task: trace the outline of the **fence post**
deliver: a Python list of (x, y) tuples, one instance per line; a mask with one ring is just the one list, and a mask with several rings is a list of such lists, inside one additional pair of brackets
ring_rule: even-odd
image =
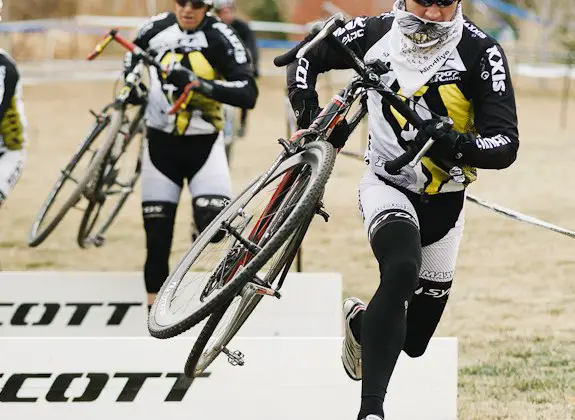
[(572, 78), (574, 74), (575, 70), (575, 57), (573, 53), (570, 53), (567, 64), (566, 69), (564, 80), (563, 95), (562, 102), (561, 125), (562, 129), (566, 129), (568, 122), (568, 112), (570, 97), (570, 93)]

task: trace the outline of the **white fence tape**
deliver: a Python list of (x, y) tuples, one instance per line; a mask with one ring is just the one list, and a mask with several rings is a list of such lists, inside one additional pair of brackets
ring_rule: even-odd
[[(309, 420), (314, 419), (349, 420), (356, 417), (361, 395), (361, 383), (352, 381), (345, 374), (340, 361), (341, 338), (310, 339), (260, 339), (238, 338), (231, 343), (245, 354), (246, 366), (234, 367), (228, 364), (225, 356), (218, 357), (202, 376), (191, 382), (180, 374), (193, 341), (185, 338), (166, 340), (146, 339), (89, 339), (69, 338), (21, 339), (0, 339), (0, 414), (7, 419), (77, 420), (128, 419), (151, 420), (168, 419)], [(456, 420), (458, 350), (457, 339), (432, 339), (425, 356), (411, 360), (402, 353), (391, 381), (385, 403), (386, 419), (433, 420)]]
[[(149, 335), (147, 328), (147, 300), (142, 273), (118, 272), (0, 272), (0, 337), (37, 337), (57, 336), (70, 337), (119, 336), (140, 337)], [(342, 286), (341, 274), (336, 273), (289, 273), (284, 285), (281, 299), (265, 297), (240, 331), (239, 336), (270, 336), (330, 337), (342, 335), (341, 310)], [(186, 332), (187, 336), (197, 336), (200, 331), (201, 324)]]

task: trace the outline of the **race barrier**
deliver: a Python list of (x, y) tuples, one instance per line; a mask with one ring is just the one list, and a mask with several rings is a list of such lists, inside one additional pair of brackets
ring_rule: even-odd
[[(193, 344), (193, 338), (161, 340), (150, 338), (1, 338), (0, 342), (0, 414), (7, 419), (77, 420), (125, 419), (154, 420), (160, 418), (179, 419), (302, 420), (315, 419), (348, 420), (355, 418), (360, 403), (361, 383), (350, 380), (342, 369), (340, 357), (341, 338), (235, 338), (229, 347), (245, 354), (245, 366), (231, 366), (221, 354), (201, 377), (192, 381), (181, 374), (188, 353)], [(453, 338), (438, 338), (432, 340), (425, 355), (417, 359), (410, 359), (402, 352), (391, 381), (385, 403), (386, 419), (433, 420), (454, 420), (457, 413), (457, 340)]]
[[(114, 337), (136, 337), (149, 336), (147, 328), (147, 300), (142, 273), (134, 272), (50, 272), (30, 271), (26, 272), (0, 272), (0, 337), (93, 337), (97, 336)], [(265, 297), (240, 331), (238, 336), (263, 336), (336, 337), (342, 335), (341, 309), (342, 281), (340, 273), (289, 273), (282, 289), (282, 299)], [(190, 336), (198, 336), (202, 323), (184, 334)]]

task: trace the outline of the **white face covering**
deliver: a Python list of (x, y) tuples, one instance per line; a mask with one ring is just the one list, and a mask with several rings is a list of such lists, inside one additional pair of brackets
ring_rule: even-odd
[(405, 10), (405, 0), (396, 0), (393, 11), (395, 16), (391, 31), (391, 49), (390, 56), (393, 69), (396, 74), (403, 93), (407, 96), (411, 96), (427, 83), (451, 55), (461, 40), (464, 24), (461, 4), (459, 4), (452, 20), (447, 22), (435, 22), (420, 18)]

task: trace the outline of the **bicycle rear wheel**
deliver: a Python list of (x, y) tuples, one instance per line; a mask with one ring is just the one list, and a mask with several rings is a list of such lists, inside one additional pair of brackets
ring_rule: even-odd
[[(89, 202), (81, 221), (77, 237), (77, 242), (80, 247), (87, 248), (93, 244), (98, 247), (104, 245), (104, 234), (113, 222), (132, 192), (141, 172), (141, 164), (143, 152), (143, 144), (145, 137), (145, 126), (143, 120), (143, 109), (140, 109), (131, 122), (127, 121), (129, 116), (125, 115), (123, 125), (129, 124), (127, 132), (119, 131), (110, 152), (103, 163), (101, 172), (94, 187), (87, 195)], [(116, 198), (111, 203), (109, 198)], [(105, 205), (110, 202), (110, 206)]]
[[(112, 141), (120, 127), (124, 110), (115, 110), (109, 115), (100, 115), (95, 126), (65, 169), (38, 213), (32, 225), (29, 237), (29, 246), (34, 247), (42, 243), (61, 221), (68, 211), (78, 203), (88, 183), (92, 180), (102, 164), (104, 159), (112, 145)], [(63, 205), (52, 216), (49, 212), (67, 180), (77, 183)], [(71, 174), (77, 168), (79, 163), (88, 151), (92, 152), (85, 169), (82, 173), (78, 173), (78, 179)], [(96, 150), (91, 149), (98, 137), (106, 129), (105, 141)]]
[[(330, 143), (317, 141), (304, 146), (303, 150), (286, 159), (266, 177), (254, 181), (219, 214), (199, 237), (165, 281), (151, 309), (148, 320), (148, 328), (151, 335), (158, 338), (168, 338), (185, 332), (229, 301), (250, 281), (254, 280), (258, 271), (305, 221), (305, 217), (315, 208), (333, 168), (336, 153)], [(210, 245), (210, 241), (218, 235), (224, 237), (219, 243)], [(195, 271), (189, 272), (192, 267)]]
[[(227, 353), (230, 361), (240, 357), (243, 361), (243, 355), (238, 352), (232, 352), (227, 349), (229, 343), (245, 323), (265, 295), (264, 293), (258, 293), (257, 285), (249, 283), (233, 299), (211, 315), (198, 337), (187, 359), (184, 369), (185, 375), (191, 378), (199, 376), (217, 357), (223, 351)], [(277, 291), (283, 282), (296, 255), (313, 217), (313, 213), (307, 216), (308, 222), (303, 224), (292, 236), (276, 253), (260, 271), (265, 273), (263, 280), (265, 287)]]

